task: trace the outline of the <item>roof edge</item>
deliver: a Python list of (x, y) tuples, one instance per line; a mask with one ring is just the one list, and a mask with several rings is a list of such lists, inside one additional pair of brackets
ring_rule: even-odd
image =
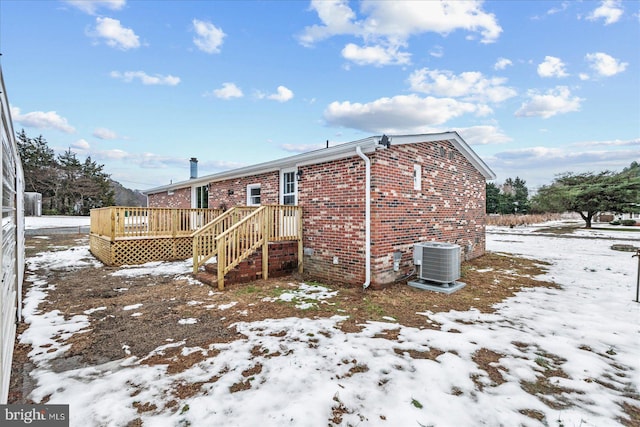
[[(147, 195), (184, 187), (213, 182), (272, 172), (288, 167), (295, 167), (327, 162), (357, 155), (354, 149), (359, 146), (364, 153), (370, 153), (375, 151), (379, 146), (380, 135), (368, 137), (360, 140), (345, 143), (330, 147), (257, 164), (220, 172), (149, 189), (141, 192)], [(402, 145), (423, 142), (433, 142), (446, 140), (452, 143), (472, 164), (486, 179), (491, 180), (496, 178), (495, 174), (488, 166), (471, 148), (456, 131), (438, 133), (407, 135), (388, 135), (392, 145)]]

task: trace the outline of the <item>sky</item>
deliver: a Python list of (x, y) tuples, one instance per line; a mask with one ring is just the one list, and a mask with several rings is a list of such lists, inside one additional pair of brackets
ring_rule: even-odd
[(189, 179), (189, 158), (199, 158), (199, 176), (280, 158), (374, 135), (457, 131), (497, 175), (496, 183), (518, 176), (533, 190), (565, 172), (619, 171), (640, 157), (640, 10), (639, 1), (343, 1), (144, 1), (126, 0), (68, 1), (0, 0), (0, 53), (15, 131), (25, 130), (29, 137), (43, 136), (58, 154), (70, 148), (83, 160), (87, 155), (105, 167), (105, 172), (128, 188), (141, 190)]
[[(537, 287), (523, 290), (494, 306), (495, 312), (447, 310), (443, 307), (421, 313), (426, 325), (435, 323), (438, 327), (409, 327), (386, 315), (383, 321), (367, 321), (358, 332), (344, 332), (339, 325), (349, 316), (322, 318), (289, 317), (233, 324), (243, 338), (202, 347), (189, 347), (182, 336), (172, 336), (146, 356), (134, 357), (127, 342), (122, 342), (122, 359), (71, 369), (63, 361), (75, 334), (90, 334), (92, 323), (104, 320), (113, 309), (130, 313), (132, 323), (142, 321), (154, 311), (142, 300), (126, 305), (79, 307), (75, 316), (64, 316), (55, 305), (45, 304), (63, 272), (101, 267), (85, 245), (37, 253), (27, 259), (28, 276), (24, 312), (26, 328), (18, 337), (21, 344), (33, 346), (28, 356), (34, 367), (30, 374), (34, 388), (28, 397), (34, 401), (70, 405), (70, 426), (125, 425), (138, 418), (146, 426), (192, 425), (265, 426), (327, 426), (335, 408), (341, 408), (342, 425), (401, 426), (473, 426), (477, 425), (617, 427), (623, 425), (623, 406), (636, 407), (640, 376), (638, 370), (640, 304), (634, 301), (637, 262), (626, 253), (610, 250), (612, 243), (628, 244), (637, 232), (622, 230), (580, 230), (573, 236), (537, 232), (549, 226), (567, 226), (566, 221), (518, 228), (488, 227), (487, 250), (549, 262), (548, 272), (537, 278), (559, 284), (558, 288)], [(280, 294), (280, 301), (289, 301), (302, 311), (310, 304), (340, 304), (340, 291), (315, 284), (290, 283), (290, 291)], [(108, 274), (132, 278), (144, 274), (184, 279), (191, 269), (186, 261), (123, 267)], [(166, 364), (145, 363), (146, 359), (177, 347), (184, 358), (198, 352), (205, 357), (183, 370), (169, 370)], [(240, 309), (223, 293), (210, 291), (187, 304), (201, 306), (218, 316)], [(476, 360), (482, 349), (497, 356), (492, 376)], [(250, 388), (230, 394), (231, 385), (250, 380)], [(200, 391), (175, 403), (179, 389)], [(189, 317), (177, 320), (187, 329), (199, 320)], [(536, 383), (545, 373), (549, 383), (527, 389), (527, 383)], [(434, 350), (442, 352), (432, 359), (419, 355)], [(245, 371), (261, 366), (249, 379)], [(264, 299), (260, 304), (278, 304), (271, 299)], [(191, 281), (184, 286), (203, 286)], [(128, 286), (117, 290), (129, 293)]]

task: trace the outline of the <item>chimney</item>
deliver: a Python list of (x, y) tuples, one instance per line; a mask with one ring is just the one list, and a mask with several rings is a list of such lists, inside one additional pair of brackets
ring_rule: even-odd
[(190, 160), (190, 179), (194, 179), (198, 177), (198, 173), (197, 168), (198, 159), (194, 157), (193, 156)]

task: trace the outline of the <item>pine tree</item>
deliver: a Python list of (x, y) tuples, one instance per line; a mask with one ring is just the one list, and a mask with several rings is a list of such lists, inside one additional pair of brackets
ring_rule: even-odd
[(111, 186), (110, 176), (104, 172), (104, 165), (100, 165), (88, 157), (81, 163), (76, 154), (69, 149), (56, 157), (54, 151), (48, 147), (47, 142), (42, 136), (33, 139), (28, 137), (23, 129), (17, 135), (18, 148), (23, 166), (25, 178), (25, 188), (29, 191), (38, 192), (43, 195), (43, 205), (45, 212), (57, 214), (74, 215), (88, 215), (92, 208), (115, 205), (114, 192)]

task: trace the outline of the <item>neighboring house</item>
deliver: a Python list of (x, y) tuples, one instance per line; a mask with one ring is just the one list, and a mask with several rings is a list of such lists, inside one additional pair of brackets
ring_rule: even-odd
[[(474, 258), (485, 253), (485, 198), (486, 180), (496, 176), (456, 132), (443, 133), (418, 135), (376, 136), (260, 164), (200, 177), (193, 173), (190, 180), (147, 190), (148, 207), (200, 208), (225, 208), (242, 205), (291, 204), (301, 206), (303, 213), (304, 270), (310, 277), (325, 281), (367, 285), (390, 283), (404, 276), (414, 268), (412, 257), (414, 243), (422, 241), (434, 241), (455, 243), (461, 245), (464, 259)], [(399, 268), (394, 271), (394, 254), (401, 257)]]
[(0, 198), (2, 202), (2, 219), (0, 253), (0, 274), (1, 278), (0, 295), (0, 404), (7, 403), (17, 320), (21, 317), (21, 309), (22, 283), (24, 275), (24, 180), (22, 166), (19, 156), (2, 72), (0, 68), (0, 102), (2, 158), (0, 165), (0, 175), (3, 179), (0, 188)]

